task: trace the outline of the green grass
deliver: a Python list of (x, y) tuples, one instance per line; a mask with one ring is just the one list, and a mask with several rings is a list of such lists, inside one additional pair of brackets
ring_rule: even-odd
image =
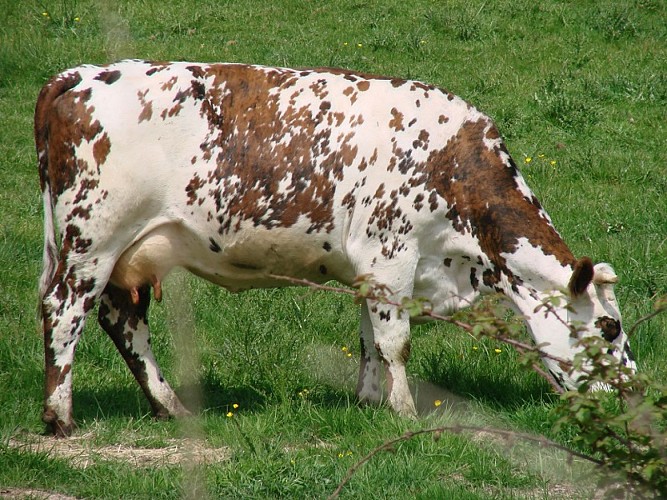
[[(41, 207), (32, 134), (32, 110), (41, 85), (54, 73), (82, 62), (103, 63), (123, 57), (243, 62), (295, 66), (334, 66), (423, 80), (452, 90), (495, 118), (513, 156), (575, 254), (611, 262), (621, 278), (616, 292), (628, 325), (651, 311), (653, 299), (667, 292), (667, 30), (667, 4), (659, 0), (535, 2), (531, 0), (412, 2), (206, 0), (192, 3), (148, 0), (107, 2), (78, 1), (0, 2), (0, 486), (41, 488), (86, 498), (265, 497), (323, 497), (332, 492), (350, 466), (374, 447), (408, 429), (460, 422), (544, 434), (567, 444), (568, 434), (553, 435), (550, 410), (556, 400), (539, 376), (519, 370), (514, 352), (486, 341), (478, 343), (448, 325), (432, 324), (415, 328), (413, 355), (408, 368), (418, 389), (418, 405), (431, 409), (436, 398), (446, 403), (417, 423), (403, 422), (386, 409), (357, 407), (353, 395), (357, 364), (357, 307), (346, 297), (300, 290), (269, 290), (233, 295), (195, 279), (165, 284), (165, 303), (151, 307), (155, 351), (168, 376), (186, 400), (201, 401), (200, 418), (192, 426), (151, 420), (149, 408), (119, 356), (94, 321), (89, 321), (77, 355), (74, 373), (74, 406), (81, 433), (94, 445), (162, 447), (172, 438), (195, 431), (211, 446), (229, 447), (231, 459), (202, 467), (195, 475), (173, 465), (138, 468), (121, 461), (97, 461), (83, 470), (62, 458), (10, 448), (7, 442), (16, 432), (41, 433), (42, 347), (36, 316), (36, 284), (41, 264)], [(347, 498), (533, 498), (554, 497), (554, 484), (563, 488), (560, 497), (581, 497), (583, 465), (566, 466), (563, 457), (532, 447), (519, 449), (483, 435), (451, 434), (437, 442), (423, 436), (375, 458), (358, 472), (343, 492)], [(663, 382), (667, 380), (666, 315), (640, 326), (631, 342), (642, 369)], [(183, 344), (188, 344), (200, 361), (183, 365)], [(232, 419), (225, 416), (234, 402), (241, 406)], [(355, 355), (347, 359), (341, 346), (348, 346)]]

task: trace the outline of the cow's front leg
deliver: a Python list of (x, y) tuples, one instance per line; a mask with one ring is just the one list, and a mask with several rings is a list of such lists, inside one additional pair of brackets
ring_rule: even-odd
[(406, 371), (406, 366), (410, 353), (410, 328), (409, 317), (406, 312), (400, 313), (396, 307), (388, 304), (382, 304), (375, 302), (369, 302), (370, 318), (374, 329), (375, 347), (385, 366), (386, 382), (389, 402), (392, 408), (401, 416), (415, 418), (417, 414), (413, 398), (409, 389)]
[(148, 400), (156, 418), (162, 418), (186, 416), (191, 414), (182, 404), (173, 390), (163, 376), (151, 349), (147, 315), (150, 302), (150, 287), (147, 285), (133, 291), (134, 296), (128, 291), (117, 287), (109, 283), (102, 294), (99, 311), (99, 323), (111, 338), (139, 384)]
[(63, 259), (42, 301), (41, 307), (42, 311), (45, 357), (45, 398), (42, 419), (47, 425), (47, 432), (59, 437), (69, 436), (75, 428), (72, 412), (72, 369), (75, 351), (83, 329), (86, 316), (94, 306), (97, 293), (99, 289), (94, 277), (73, 265), (66, 267), (66, 259)]
[(367, 300), (363, 300), (361, 307), (360, 334), (360, 343), (361, 351), (359, 376), (356, 391), (359, 402), (377, 404), (381, 402), (382, 394), (380, 382), (381, 378), (382, 368), (379, 354), (375, 346), (375, 342), (372, 323), (370, 317), (369, 306)]

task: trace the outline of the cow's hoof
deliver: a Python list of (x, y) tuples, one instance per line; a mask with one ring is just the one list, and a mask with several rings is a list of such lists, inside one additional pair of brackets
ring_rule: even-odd
[(402, 418), (414, 421), (418, 420), (418, 415), (415, 406), (412, 404), (402, 404), (400, 405), (390, 405), (395, 412)]
[(45, 435), (52, 435), (57, 438), (66, 438), (72, 435), (76, 428), (76, 425), (73, 421), (68, 424), (57, 418), (56, 414), (51, 410), (46, 410), (41, 418), (46, 425)]
[(183, 406), (180, 401), (176, 401), (172, 406), (172, 408), (170, 409), (156, 402), (153, 406), (153, 415), (156, 420), (162, 421), (167, 420), (171, 418), (178, 418), (189, 417), (193, 414)]

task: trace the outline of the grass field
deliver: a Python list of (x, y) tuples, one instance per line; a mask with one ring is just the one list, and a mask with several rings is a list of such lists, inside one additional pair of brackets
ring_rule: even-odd
[[(259, 291), (236, 295), (178, 273), (165, 284), (165, 302), (152, 307), (153, 346), (166, 374), (186, 400), (200, 408), (198, 418), (185, 422), (154, 422), (143, 396), (113, 346), (93, 320), (89, 321), (78, 350), (74, 372), (74, 410), (80, 429), (68, 445), (48, 441), (35, 445), (41, 431), (43, 348), (36, 313), (36, 287), (42, 252), (41, 202), (32, 134), (32, 112), (39, 89), (53, 73), (80, 63), (102, 63), (126, 57), (165, 60), (229, 61), (291, 66), (332, 66), (422, 80), (452, 90), (494, 118), (529, 183), (575, 254), (612, 263), (621, 279), (616, 291), (627, 326), (652, 310), (653, 301), (667, 291), (667, 4), (662, 0), (545, 1), (517, 0), (478, 1), (234, 0), (186, 2), (156, 1), (0, 1), (0, 491), (44, 490), (81, 498), (209, 498), (327, 497), (352, 465), (373, 448), (407, 430), (450, 424), (477, 425), (545, 436), (567, 445), (571, 435), (552, 432), (554, 395), (537, 375), (521, 371), (513, 351), (489, 341), (478, 342), (447, 324), (429, 324), (413, 329), (413, 356), (408, 367), (423, 415), (418, 423), (401, 420), (385, 408), (360, 407), (355, 403), (358, 309), (348, 297), (296, 289)], [(507, 443), (492, 434), (476, 432), (417, 438), (375, 458), (358, 472), (342, 492), (347, 498), (582, 498), (591, 496), (597, 475), (581, 463), (566, 464), (563, 454), (523, 443)], [(631, 341), (641, 370), (667, 382), (667, 317), (663, 315), (640, 325)]]

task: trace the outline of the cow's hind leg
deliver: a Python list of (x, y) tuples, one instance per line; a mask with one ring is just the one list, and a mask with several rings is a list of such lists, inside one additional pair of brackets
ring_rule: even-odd
[(156, 418), (163, 418), (185, 416), (190, 414), (180, 401), (162, 374), (151, 349), (147, 315), (150, 302), (150, 287), (146, 285), (134, 291), (135, 297), (128, 291), (108, 283), (102, 295), (99, 310), (99, 323), (111, 338), (145, 394)]
[(94, 306), (101, 287), (97, 273), (84, 264), (67, 264), (67, 258), (63, 257), (60, 262), (56, 273), (46, 291), (41, 304), (42, 312), (45, 355), (45, 399), (42, 419), (47, 425), (47, 431), (59, 437), (70, 435), (74, 428), (72, 413), (72, 368), (75, 352), (87, 315)]

